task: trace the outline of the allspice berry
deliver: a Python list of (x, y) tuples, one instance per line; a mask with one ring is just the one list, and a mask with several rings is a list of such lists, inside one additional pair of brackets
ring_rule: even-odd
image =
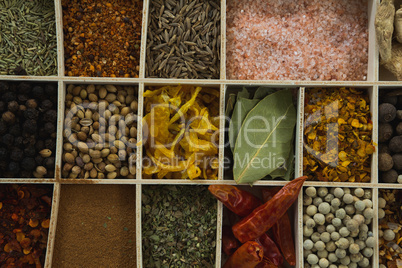
[(19, 109), (19, 105), (17, 101), (12, 101), (8, 103), (8, 110), (15, 114)]
[(378, 169), (381, 171), (386, 171), (391, 170), (394, 164), (392, 157), (392, 156), (386, 153), (380, 153), (378, 157)]
[(396, 170), (392, 169), (390, 170), (385, 172), (380, 175), (380, 181), (387, 183), (395, 183), (397, 182), (398, 174)]
[(389, 148), (392, 152), (399, 153), (397, 152), (402, 152), (402, 136), (395, 136), (390, 140), (389, 144)]
[(379, 105), (379, 121), (383, 123), (387, 123), (393, 121), (396, 116), (396, 110), (395, 106), (389, 103), (383, 103)]
[(380, 123), (378, 129), (378, 142), (385, 142), (389, 140), (393, 135), (393, 128), (391, 124), (387, 123)]
[(395, 154), (392, 156), (393, 162), (393, 169), (398, 170), (402, 170), (402, 154)]
[(13, 113), (10, 111), (5, 111), (7, 112), (3, 113), (2, 118), (4, 121), (5, 122), (9, 124), (11, 124), (15, 122), (15, 117), (14, 113)]
[(402, 135), (402, 122), (400, 122), (396, 127), (396, 134), (398, 135)]

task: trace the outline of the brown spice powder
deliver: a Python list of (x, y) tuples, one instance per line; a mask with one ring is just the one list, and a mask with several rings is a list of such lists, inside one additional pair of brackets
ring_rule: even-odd
[(60, 267), (83, 267), (87, 268), (94, 267), (136, 267), (136, 233), (135, 224), (136, 220), (135, 207), (135, 186), (121, 185), (62, 185), (59, 211), (56, 234), (56, 239), (52, 267), (56, 268)]

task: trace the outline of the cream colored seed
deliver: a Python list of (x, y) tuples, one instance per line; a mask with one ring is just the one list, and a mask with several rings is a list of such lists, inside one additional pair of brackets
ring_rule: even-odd
[(93, 102), (97, 102), (98, 100), (98, 96), (92, 93), (88, 96), (89, 101)]
[(117, 177), (117, 173), (116, 172), (112, 172), (107, 174), (107, 179), (115, 179)]
[(77, 175), (81, 173), (81, 168), (78, 166), (74, 166), (71, 171), (71, 173)]
[(96, 178), (98, 176), (98, 172), (94, 167), (92, 170), (91, 168), (90, 175), (91, 178)]
[(87, 91), (84, 89), (82, 91), (81, 89), (80, 95), (81, 99), (86, 99), (88, 95)]
[(105, 166), (105, 170), (108, 172), (112, 172), (116, 171), (116, 167), (114, 165), (110, 164), (109, 164)]
[(79, 86), (77, 86), (73, 88), (72, 93), (74, 96), (78, 96), (82, 88)]
[(65, 162), (66, 162), (70, 164), (74, 164), (75, 160), (75, 158), (73, 154), (69, 153), (65, 153), (64, 158)]
[(78, 142), (77, 147), (80, 151), (84, 153), (88, 153), (88, 148), (87, 144), (86, 144), (83, 142)]
[(125, 149), (125, 145), (124, 142), (123, 142), (120, 140), (115, 140), (114, 142), (114, 146), (118, 149)]
[(121, 168), (120, 171), (120, 175), (124, 177), (128, 176), (129, 175), (129, 171), (128, 167), (125, 166)]
[(41, 176), (43, 176), (47, 174), (47, 172), (46, 168), (42, 166), (38, 166), (36, 169), (36, 173), (40, 175)]
[(88, 85), (87, 88), (87, 92), (90, 93), (94, 93), (95, 91), (95, 86), (93, 85)]
[(52, 151), (48, 149), (44, 149), (40, 151), (39, 154), (44, 158), (50, 157), (52, 153)]
[(84, 162), (85, 163), (89, 163), (91, 161), (91, 157), (87, 154), (86, 154), (82, 156), (82, 158)]
[(113, 85), (107, 84), (109, 85), (105, 85), (106, 89), (110, 92), (114, 93), (117, 92), (117, 88)]
[(107, 92), (106, 88), (102, 87), (99, 91), (99, 94), (98, 94), (101, 99), (104, 99), (106, 97), (107, 93)]
[(90, 149), (89, 154), (92, 158), (98, 159), (96, 158), (101, 158), (101, 152), (97, 150), (91, 150)]

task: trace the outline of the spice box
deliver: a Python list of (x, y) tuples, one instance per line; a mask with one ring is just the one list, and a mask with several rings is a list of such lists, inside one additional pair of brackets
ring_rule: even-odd
[[(211, 185), (235, 185), (230, 133), (230, 118), (224, 118), (233, 96), (237, 97), (244, 87), (253, 94), (261, 87), (285, 92), (294, 108), (293, 140), (286, 143), (295, 154), (292, 179), (304, 175), (305, 128), (308, 97), (313, 90), (321, 90), (325, 94), (353, 88), (365, 95), (367, 117), (358, 124), (371, 124), (367, 131), (371, 135), (367, 144), (375, 147), (369, 154), (358, 177), (333, 176), (334, 181), (306, 181), (296, 201), (289, 211), (295, 240), (296, 267), (314, 267), (307, 262), (303, 228), (306, 191), (309, 187), (332, 189), (339, 188), (354, 192), (361, 188), (371, 193), (372, 222), (367, 225), (374, 240), (373, 250), (362, 253), (373, 268), (384, 262), (384, 223), (379, 216), (387, 205), (383, 205), (383, 193), (402, 188), (399, 183), (383, 183), (378, 167), (379, 107), (383, 93), (401, 89), (402, 84), (380, 66), (374, 28), (374, 18), (380, 1), (344, 1), (317, 3), (313, 1), (270, 2), (261, 7), (257, 1), (245, 9), (243, 1), (214, 1), (156, 0), (134, 1), (131, 6), (115, 1), (101, 3), (55, 0), (50, 8), (32, 9), (22, 1), (5, 1), (0, 4), (0, 44), (7, 50), (0, 52), (0, 93), (14, 92), (16, 96), (0, 100), (8, 103), (15, 99), (20, 110), (28, 99), (18, 98), (20, 84), (52, 85), (57, 94), (54, 134), (49, 135), (55, 140), (54, 148), (35, 147), (35, 155), (45, 149), (52, 150), (53, 164), (45, 150), (29, 175), (10, 175), (7, 165), (21, 160), (0, 159), (7, 172), (0, 172), (0, 182), (6, 188), (11, 184), (52, 185), (53, 192), (46, 255), (40, 265), (46, 267), (64, 267), (79, 266), (79, 261), (97, 258), (96, 247), (82, 248), (85, 244), (102, 240), (107, 245), (117, 245), (102, 257), (116, 260), (126, 267), (146, 267), (150, 260), (143, 260), (150, 240), (162, 239), (143, 225), (150, 220), (143, 216), (147, 210), (147, 191), (154, 187), (169, 189), (185, 187), (190, 190)], [(144, 160), (157, 159), (155, 149), (147, 145), (151, 135), (145, 120), (152, 102), (152, 93), (165, 86), (174, 93), (175, 88), (184, 87), (189, 92), (177, 106), (182, 113), (207, 112), (212, 134), (216, 143), (210, 155), (205, 177), (215, 179), (200, 179), (203, 169), (194, 165), (189, 171), (196, 179), (165, 178), (163, 172), (148, 174)], [(65, 145), (71, 136), (83, 143), (98, 140), (93, 117), (106, 102), (107, 117), (123, 124), (122, 130), (108, 126), (107, 131), (116, 135), (109, 140), (118, 151), (104, 151), (103, 155), (80, 146)], [(222, 267), (227, 258), (222, 251), (223, 226), (231, 220), (227, 209), (217, 200), (216, 208), (211, 261), (213, 267)], [(277, 178), (257, 180), (252, 188), (244, 182), (241, 188), (254, 193), (265, 187), (284, 186), (287, 181)], [(202, 100), (182, 108), (199, 88)], [(177, 123), (172, 133), (189, 132), (189, 128)], [(182, 261), (174, 267), (209, 267), (206, 262), (187, 266)], [(75, 125), (65, 124), (71, 109), (76, 120)], [(7, 143), (2, 141), (0, 145), (15, 152), (13, 140)], [(125, 158), (125, 162), (108, 159), (110, 153)], [(174, 95), (163, 97), (161, 101), (172, 104)], [(116, 134), (130, 145), (120, 147)], [(169, 203), (167, 211), (183, 211)], [(116, 244), (112, 234), (123, 238), (124, 242)], [(156, 267), (169, 267), (165, 262), (154, 263)], [(172, 153), (162, 148), (158, 157)], [(92, 21), (87, 29), (83, 26), (88, 18)], [(5, 84), (19, 85), (12, 88), (1, 88)], [(36, 166), (46, 166), (46, 175), (42, 178), (43, 169)], [(319, 15), (322, 24), (313, 25)], [(82, 237), (73, 236), (74, 227)], [(296, 44), (292, 36), (302, 37)], [(90, 105), (84, 109), (78, 108), (81, 104)], [(29, 151), (28, 158), (36, 158)], [(73, 246), (82, 239), (82, 245)], [(328, 145), (329, 152), (336, 148)], [(92, 152), (89, 160), (84, 157)], [(179, 231), (171, 234), (179, 237)], [(183, 153), (180, 159), (188, 156)]]

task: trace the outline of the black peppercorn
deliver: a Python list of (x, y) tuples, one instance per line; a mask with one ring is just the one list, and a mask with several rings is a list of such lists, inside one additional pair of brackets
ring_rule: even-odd
[(17, 96), (15, 92), (9, 91), (7, 92), (5, 92), (2, 97), (2, 100), (6, 102), (16, 101), (17, 100)]
[(26, 157), (28, 158), (24, 158), (21, 162), (21, 165), (22, 169), (26, 170), (27, 171), (33, 171), (36, 167), (37, 165), (35, 159), (31, 157)]
[(35, 120), (26, 120), (23, 125), (23, 131), (26, 133), (31, 134), (35, 134), (37, 130), (37, 124)]
[(22, 148), (24, 148), (25, 145), (24, 142), (25, 141), (23, 137), (21, 136), (17, 136), (14, 140), (14, 146)]
[(8, 166), (8, 162), (5, 160), (1, 161), (0, 162), (0, 170), (5, 171), (7, 170)]
[(9, 91), (9, 84), (5, 82), (1, 81), (0, 82), (0, 94), (1, 94), (5, 92)]
[(42, 112), (44, 112), (51, 109), (53, 106), (53, 105), (52, 101), (51, 101), (47, 99), (43, 101), (42, 100), (40, 107), (42, 110)]
[(37, 107), (37, 103), (35, 99), (28, 99), (25, 104), (25, 105), (27, 108), (31, 108), (35, 109)]
[(55, 162), (55, 158), (53, 157), (47, 157), (49, 158), (45, 158), (44, 162), (43, 160), (43, 165), (49, 170), (55, 169), (54, 168)]
[(18, 84), (17, 89), (20, 94), (28, 95), (30, 93), (31, 89), (31, 84), (24, 82), (22, 82)]
[(13, 135), (14, 136), (20, 136), (21, 134), (21, 129), (19, 125), (17, 124), (10, 126), (9, 131), (9, 133)]
[(12, 113), (16, 113), (19, 109), (19, 105), (17, 101), (12, 101), (8, 103), (8, 110), (12, 112)]
[(6, 112), (2, 114), (2, 118), (4, 121), (5, 122), (9, 124), (13, 124), (15, 121), (15, 117), (14, 113), (13, 113), (10, 111), (6, 111)]
[(30, 119), (37, 120), (39, 115), (39, 111), (35, 109), (31, 108), (27, 108), (24, 112), (24, 116), (26, 119)]
[(2, 147), (0, 147), (0, 160), (6, 160), (8, 157), (8, 150), (6, 148)]
[(33, 176), (31, 176), (32, 172), (32, 171), (21, 170), (20, 173), (20, 177), (23, 178), (29, 178)]
[(55, 124), (47, 122), (44, 127), (44, 129), (49, 135), (55, 132), (56, 131)]
[(5, 102), (1, 101), (0, 102), (0, 112), (4, 112), (6, 110), (6, 106)]
[(20, 103), (24, 103), (29, 99), (27, 95), (23, 94), (19, 94), (17, 97), (17, 98)]
[(20, 171), (20, 164), (16, 162), (10, 162), (8, 168), (9, 171), (15, 175), (19, 173)]
[(44, 89), (40, 86), (35, 86), (32, 90), (33, 97), (40, 100), (44, 98), (45, 96)]
[(46, 111), (43, 117), (43, 119), (45, 122), (49, 122), (54, 123), (57, 121), (57, 111), (55, 110), (50, 110)]
[(43, 128), (39, 128), (38, 135), (39, 138), (41, 139), (45, 139), (49, 137), (49, 133)]
[(4, 134), (7, 130), (7, 126), (2, 119), (1, 121), (0, 119), (0, 135)]
[(24, 150), (24, 155), (27, 157), (34, 157), (36, 155), (36, 151), (34, 147), (34, 146), (31, 145), (31, 146), (26, 147)]
[(45, 85), (45, 94), (48, 96), (56, 96), (58, 92), (57, 93), (57, 88), (56, 84), (50, 83)]
[(45, 142), (45, 148), (52, 150), (50, 151), (55, 151), (56, 147), (56, 140), (54, 139), (46, 139)]
[(36, 166), (37, 165), (38, 166), (42, 166), (43, 164), (44, 158), (42, 156), (38, 155), (35, 157)]
[(13, 135), (6, 133), (8, 134), (3, 135), (2, 138), (2, 143), (7, 146), (10, 146), (12, 143), (13, 145), (14, 139)]
[(11, 149), (10, 159), (16, 162), (20, 162), (23, 158), (24, 156), (23, 152), (20, 148), (16, 147), (15, 147)]
[(45, 149), (45, 145), (43, 140), (38, 140), (35, 144), (35, 148), (37, 151), (41, 151), (41, 150)]

